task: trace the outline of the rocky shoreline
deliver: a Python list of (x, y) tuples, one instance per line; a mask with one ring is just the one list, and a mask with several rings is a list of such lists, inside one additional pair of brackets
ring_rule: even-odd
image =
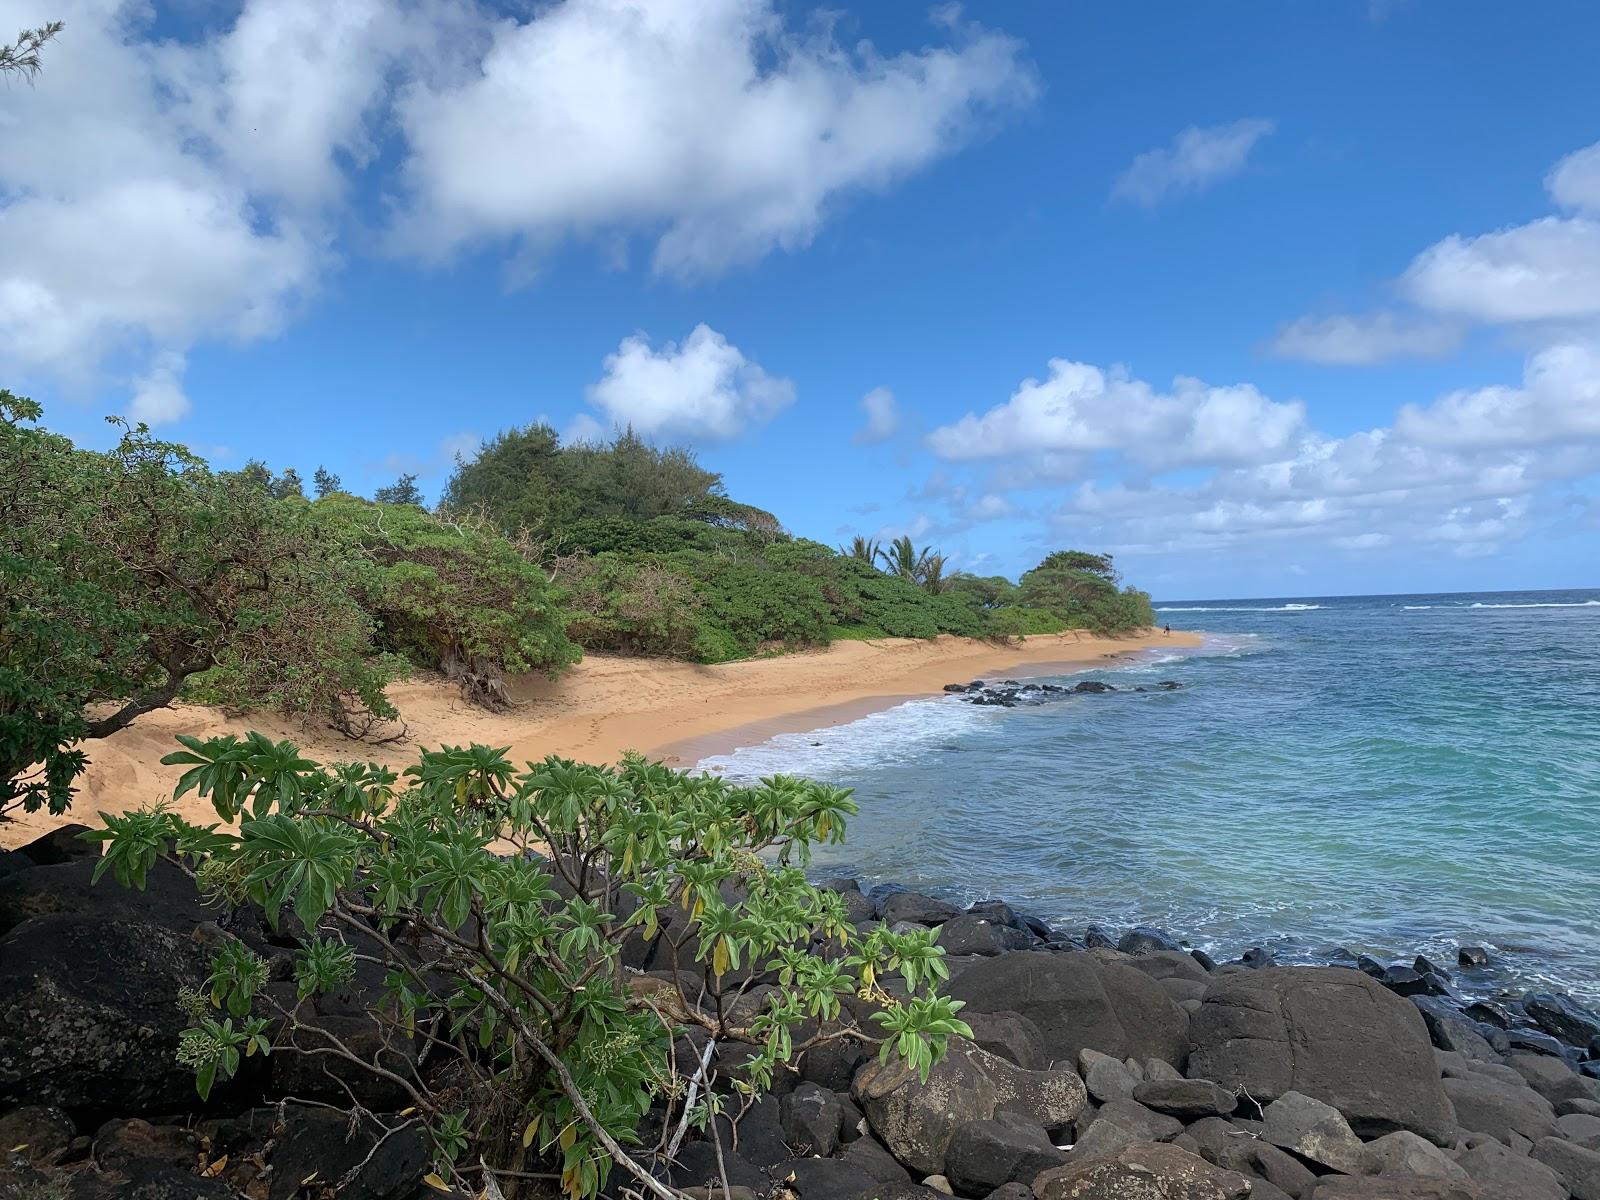
[[(935, 927), (974, 1040), (955, 1044), (926, 1081), (859, 1041), (820, 1042), (730, 1125), (717, 1117), (715, 1138), (686, 1138), (660, 1177), (693, 1197), (798, 1197), (802, 1200), (934, 1200), (945, 1193), (984, 1200), (1600, 1200), (1600, 1017), (1558, 993), (1466, 1002), (1456, 997), (1458, 981), (1486, 964), (1481, 949), (1462, 946), (1456, 963), (1279, 965), (1263, 950), (1220, 964), (1151, 928), (1066, 934), (992, 899), (963, 909), (924, 894), (830, 880), (856, 923)], [(451, 1194), (423, 1182), (430, 1148), (407, 1114), (404, 1091), (308, 1053), (275, 1050), (201, 1105), (177, 1052), (182, 992), (203, 986), (212, 947), (235, 936), (281, 968), (292, 938), (272, 933), (250, 908), (221, 913), (200, 903), (188, 878), (161, 863), (144, 893), (90, 884), (94, 852), (66, 829), (0, 858), (0, 1196), (7, 1200), (298, 1200), (302, 1197), (408, 1200)], [(357, 976), (343, 992), (318, 1000), (314, 1020), (356, 1047), (375, 1034), (367, 1008), (381, 981)], [(652, 941), (631, 938), (624, 955), (644, 992), (669, 980)], [(431, 1068), (403, 1045), (368, 1046), (401, 1077)], [(723, 1044), (708, 1059), (733, 1076), (741, 1047)], [(756, 971), (742, 1002), (759, 1002), (764, 984)], [(705, 1041), (685, 1036), (681, 1055), (703, 1056)]]

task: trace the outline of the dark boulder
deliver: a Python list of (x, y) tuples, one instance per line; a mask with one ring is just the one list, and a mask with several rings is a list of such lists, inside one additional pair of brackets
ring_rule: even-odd
[(1512, 1054), (1505, 1063), (1518, 1073), (1528, 1085), (1552, 1104), (1565, 1100), (1587, 1099), (1591, 1094), (1589, 1085), (1563, 1060), (1542, 1055)]
[(1600, 1152), (1582, 1147), (1556, 1137), (1548, 1137), (1537, 1141), (1530, 1153), (1533, 1159), (1551, 1168), (1576, 1200), (1600, 1200)]
[(1104, 927), (1097, 925), (1089, 925), (1086, 929), (1084, 939), (1085, 946), (1090, 949), (1116, 949), (1117, 942)]
[(33, 1166), (48, 1167), (61, 1161), (68, 1153), (76, 1136), (76, 1129), (70, 1117), (59, 1108), (37, 1105), (24, 1105), (0, 1116), (0, 1162), (8, 1155), (22, 1158)]
[(967, 915), (981, 917), (994, 924), (1027, 931), (1028, 927), (1024, 919), (1008, 904), (1001, 900), (992, 899), (973, 903), (966, 911)]
[(80, 823), (70, 823), (51, 830), (33, 841), (17, 849), (17, 853), (39, 866), (51, 866), (78, 860), (94, 861), (100, 857), (101, 851), (100, 843), (83, 840), (82, 835), (89, 832), (89, 827)]
[(1217, 1168), (1198, 1156), (1169, 1144), (1133, 1144), (1110, 1156), (1093, 1158), (1041, 1173), (1033, 1187), (1038, 1200), (1241, 1200), (1251, 1194), (1251, 1181), (1242, 1174)]
[(1266, 1103), (1294, 1090), (1338, 1108), (1358, 1135), (1371, 1137), (1407, 1128), (1440, 1145), (1452, 1145), (1457, 1126), (1441, 1085), (1426, 1029), (1417, 1007), (1390, 993), (1366, 975), (1346, 968), (1289, 967), (1215, 977), (1193, 1019), (1189, 1073)]
[(1154, 979), (1133, 967), (1123, 957), (1096, 953), (1056, 953), (1018, 952), (978, 961), (952, 982), (948, 993), (976, 1012), (1016, 1011), (1040, 1029), (1047, 1055), (1056, 1062), (1076, 1063), (1082, 1050), (1089, 1047), (1117, 1058), (1160, 1058), (1174, 1065), (1182, 1065), (1187, 1048), (1187, 1017)]
[(1473, 1060), (1487, 1062), (1499, 1062), (1500, 1056), (1488, 1038), (1499, 1031), (1482, 1029), (1452, 1005), (1436, 997), (1418, 995), (1409, 997), (1421, 1013), (1433, 1044), (1440, 1049), (1460, 1053)]
[(844, 878), (830, 880), (821, 885), (822, 889), (837, 893), (845, 906), (846, 918), (853, 924), (859, 924), (877, 919), (877, 906), (870, 898), (862, 892), (856, 879)]
[(959, 910), (948, 902), (914, 892), (895, 892), (884, 899), (879, 907), (879, 915), (884, 922), (891, 924), (902, 921), (928, 926), (940, 925), (959, 915)]
[(1113, 685), (1100, 681), (1080, 681), (1069, 690), (1077, 694), (1097, 694), (1113, 692), (1117, 690)]
[(1343, 1173), (1356, 1174), (1362, 1171), (1366, 1162), (1363, 1145), (1353, 1132), (1342, 1114), (1335, 1108), (1311, 1097), (1291, 1091), (1268, 1104), (1263, 1111), (1263, 1140), (1312, 1163)]
[(1024, 949), (1031, 944), (1032, 938), (1026, 933), (1008, 925), (994, 923), (985, 917), (969, 914), (962, 914), (948, 920), (941, 926), (936, 942), (951, 956), (977, 955), (992, 956), (1012, 950)]
[(834, 1200), (841, 1197), (854, 1197), (875, 1189), (877, 1182), (873, 1177), (855, 1166), (842, 1160), (823, 1158), (802, 1158), (780, 1164), (773, 1173), (775, 1178), (803, 1200)]
[(1457, 1162), (1466, 1172), (1470, 1179), (1484, 1187), (1498, 1200), (1567, 1200), (1568, 1192), (1552, 1169), (1523, 1153), (1519, 1154), (1494, 1138), (1485, 1136), (1472, 1139), (1472, 1144), (1457, 1155)]
[(1152, 926), (1143, 925), (1134, 927), (1118, 941), (1117, 949), (1124, 954), (1135, 955), (1148, 954), (1163, 951), (1181, 951), (1179, 944), (1163, 931)]
[(1470, 1182), (1431, 1178), (1405, 1177), (1364, 1177), (1330, 1176), (1322, 1179), (1306, 1195), (1305, 1200), (1509, 1200), (1509, 1198)]
[(1453, 1107), (1461, 1129), (1487, 1134), (1508, 1145), (1519, 1135), (1529, 1141), (1553, 1135), (1557, 1132), (1553, 1106), (1530, 1088), (1506, 1083), (1483, 1076), (1471, 1078), (1445, 1078), (1441, 1084)]
[(926, 1085), (901, 1061), (884, 1063), (873, 1057), (857, 1075), (851, 1095), (864, 1112), (873, 1131), (898, 1160), (914, 1172), (925, 1176), (942, 1170), (949, 1143), (961, 1126), (1007, 1112), (1050, 1131), (1076, 1120), (1085, 1108), (1086, 1096), (1083, 1084), (1074, 1071), (1026, 1071), (967, 1043), (952, 1043), (947, 1055), (931, 1069)]
[(1444, 995), (1448, 993), (1448, 989), (1443, 980), (1432, 974), (1422, 974), (1413, 968), (1404, 966), (1391, 966), (1384, 972), (1381, 981), (1385, 987), (1402, 996), (1431, 995)]
[(1189, 1122), (1212, 1116), (1226, 1116), (1234, 1111), (1238, 1101), (1233, 1093), (1208, 1080), (1198, 1079), (1178, 1079), (1174, 1080), (1152, 1080), (1136, 1085), (1131, 1098), (1152, 1110)]
[(982, 1048), (1020, 1067), (1032, 1070), (1046, 1069), (1052, 1063), (1044, 1048), (1044, 1037), (1033, 1022), (1014, 1012), (987, 1013), (964, 1011), (962, 1017), (973, 1031), (972, 1041)]
[(49, 916), (27, 921), (0, 939), (0, 1103), (56, 1104), (71, 1111), (130, 1116), (187, 1103), (194, 1098), (194, 1072), (176, 1061), (177, 1037), (187, 1022), (177, 1003), (179, 987), (198, 989), (209, 973), (208, 957), (195, 942), (161, 926), (141, 922), (70, 916)]
[(1052, 1144), (1043, 1129), (1001, 1115), (997, 1118), (968, 1123), (957, 1130), (947, 1151), (944, 1173), (953, 1187), (963, 1195), (984, 1195), (1008, 1183), (1031, 1183), (1042, 1171), (1067, 1163), (1067, 1155)]
[(1572, 1046), (1586, 1049), (1600, 1037), (1600, 1016), (1561, 993), (1528, 993), (1523, 998), (1523, 1008), (1542, 1030)]
[(1485, 966), (1489, 961), (1489, 956), (1487, 952), (1482, 946), (1472, 945), (1459, 947), (1457, 954), (1458, 965), (1463, 968), (1473, 968)]
[(783, 1097), (780, 1103), (781, 1122), (789, 1145), (800, 1155), (831, 1156), (838, 1144), (844, 1112), (838, 1095), (815, 1084), (802, 1082), (793, 1092)]
[(199, 923), (214, 923), (220, 916), (218, 909), (205, 905), (192, 879), (171, 863), (160, 859), (152, 866), (143, 891), (120, 887), (109, 875), (98, 885), (91, 882), (96, 863), (91, 859), (73, 859), (50, 865), (37, 865), (0, 877), (0, 935), (34, 917), (58, 915), (144, 921), (187, 934)]

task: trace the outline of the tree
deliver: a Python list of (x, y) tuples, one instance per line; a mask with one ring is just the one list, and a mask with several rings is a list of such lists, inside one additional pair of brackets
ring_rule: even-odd
[(1077, 551), (1057, 551), (1047, 556), (1038, 566), (1023, 574), (1019, 582), (1018, 596), (1024, 606), (1055, 613), (1071, 624), (1103, 632), (1113, 632), (1149, 626), (1154, 623), (1154, 615), (1148, 595), (1130, 587), (1119, 591), (1110, 556)]
[(503, 676), (536, 671), (554, 674), (579, 659), (580, 651), (564, 632), (569, 616), (549, 576), (486, 523), (469, 519), (444, 520), (413, 505), (383, 506), (336, 494), (312, 505), (311, 520), (334, 540), (360, 548), (352, 566), (360, 606), (377, 621), (377, 645), (420, 666), (438, 670), (460, 685), (467, 698), (485, 707), (504, 708), (511, 702)]
[[(428, 1130), (440, 1184), (514, 1200), (536, 1192), (526, 1181), (549, 1171), (572, 1200), (598, 1195), (616, 1170), (630, 1177), (607, 1192), (677, 1200), (652, 1170), (673, 1158), (689, 1125), (721, 1139), (717, 1115), (770, 1090), (775, 1074), (805, 1049), (844, 1039), (878, 1044), (881, 1061), (897, 1058), (924, 1080), (953, 1037), (971, 1037), (957, 1002), (938, 993), (949, 973), (932, 929), (858, 931), (839, 896), (805, 881), (812, 844), (842, 842), (846, 819), (858, 810), (848, 790), (777, 775), (751, 787), (677, 772), (632, 756), (614, 770), (550, 757), (518, 774), (501, 751), (481, 746), (424, 752), (402, 781), (374, 764), (321, 767), (288, 743), (251, 736), (179, 740), (185, 748), (162, 761), (188, 767), (175, 792), (210, 798), (224, 826), (200, 829), (163, 806), (107, 817), (107, 828), (84, 836), (107, 844), (95, 873), (141, 888), (158, 857), (175, 858), (218, 905), (257, 904), (292, 951), (293, 988), (267, 987), (268, 963), (235, 939), (225, 938), (178, 1047), (202, 1097), (237, 1073), (242, 1057), (296, 1046), (343, 1070), (370, 1071), (410, 1094), (402, 1119)], [(371, 1057), (317, 1020), (317, 997), (352, 989), (359, 959), (377, 979), (366, 1016), (375, 1026)], [(423, 1049), (418, 1070), (398, 1073), (388, 1048), (408, 1041)], [(624, 945), (647, 946), (661, 970), (642, 976), (627, 966)], [(858, 1021), (857, 995), (872, 1004), (871, 1019)]]
[(578, 520), (613, 517), (642, 522), (665, 516), (684, 516), (717, 522), (730, 517), (731, 509), (706, 506), (717, 501), (744, 511), (739, 519), (753, 529), (767, 522), (777, 532), (777, 518), (749, 506), (736, 505), (722, 495), (720, 476), (700, 467), (691, 451), (678, 448), (656, 449), (628, 429), (606, 444), (579, 444), (563, 447), (553, 428), (537, 424), (497, 434), (471, 461), (460, 461), (443, 493), (443, 507), (458, 512), (483, 512), (508, 534), (524, 531), (538, 538), (551, 538)]
[(932, 548), (924, 547), (918, 552), (908, 534), (892, 541), (887, 549), (879, 549), (879, 554), (889, 573), (911, 582), (920, 582)]
[(235, 474), (243, 481), (251, 486), (270, 493), (273, 482), (272, 473), (264, 461), (252, 458)]
[(273, 479), (269, 487), (270, 493), (277, 499), (286, 499), (291, 497), (304, 498), (304, 489), (303, 484), (296, 470), (291, 467), (284, 470), (280, 475)]
[(848, 546), (840, 546), (839, 554), (866, 562), (875, 566), (883, 553), (881, 543), (876, 539), (868, 538), (862, 535), (855, 535)]
[(342, 491), (342, 483), (339, 476), (326, 470), (323, 466), (319, 465), (315, 470), (313, 476), (313, 487), (317, 498), (322, 499), (333, 493)]
[(1039, 569), (1076, 571), (1092, 575), (1112, 584), (1119, 583), (1119, 576), (1112, 563), (1112, 554), (1098, 554), (1076, 550), (1063, 550), (1051, 553), (1039, 564)]
[(22, 29), (13, 44), (0, 44), (0, 78), (9, 74), (16, 74), (31, 80), (42, 67), (41, 51), (45, 44), (55, 39), (64, 29), (64, 22), (55, 21), (33, 29)]
[(402, 473), (394, 484), (378, 488), (374, 494), (374, 502), (383, 505), (410, 505), (420, 507), (424, 506), (424, 498), (416, 483), (416, 473)]
[(947, 561), (944, 555), (937, 553), (929, 555), (924, 551), (925, 555), (919, 575), (921, 586), (930, 593), (936, 595), (945, 591), (948, 583), (944, 570)]
[(270, 707), (311, 719), (337, 721), (356, 708), (393, 716), (383, 690), (393, 665), (372, 655), (373, 623), (354, 598), (356, 550), (307, 525), (300, 509), (277, 501), (248, 473), (215, 473), (183, 447), (156, 440), (144, 425), (123, 427), (119, 444), (107, 454), (78, 450), (66, 439), (35, 427), (39, 406), (0, 390), (0, 807), (67, 809), (73, 780), (86, 763), (77, 743), (113, 734), (144, 713), (168, 705), (186, 688), (204, 688), (207, 698), (239, 707)]

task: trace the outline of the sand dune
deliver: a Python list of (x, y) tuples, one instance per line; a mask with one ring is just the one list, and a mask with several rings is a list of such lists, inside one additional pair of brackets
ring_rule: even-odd
[[(1175, 633), (1111, 639), (1074, 634), (1036, 636), (1008, 646), (946, 636), (930, 641), (899, 639), (837, 643), (823, 650), (710, 666), (618, 656), (590, 655), (557, 682), (535, 677), (517, 681), (512, 710), (493, 714), (466, 704), (454, 687), (434, 679), (414, 679), (390, 690), (410, 729), (407, 742), (374, 747), (262, 713), (234, 719), (215, 709), (183, 705), (148, 714), (115, 736), (84, 745), (91, 759), (72, 812), (63, 819), (35, 813), (0, 825), (0, 846), (18, 846), (68, 821), (98, 824), (97, 812), (119, 813), (169, 797), (182, 769), (160, 765), (178, 733), (208, 735), (257, 729), (276, 739), (289, 738), (321, 762), (367, 758), (400, 767), (414, 761), (417, 748), (476, 742), (508, 747), (517, 764), (553, 753), (588, 761), (612, 761), (630, 748), (686, 766), (707, 755), (762, 740), (776, 732), (821, 728), (973, 677), (1069, 670), (1152, 646), (1193, 646), (1198, 635)], [(179, 808), (193, 821), (215, 821), (209, 806), (189, 796)]]

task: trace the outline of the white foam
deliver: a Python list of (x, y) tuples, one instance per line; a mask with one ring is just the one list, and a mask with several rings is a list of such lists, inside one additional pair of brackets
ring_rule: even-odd
[(1537, 602), (1515, 603), (1488, 603), (1476, 602), (1467, 607), (1474, 609), (1510, 609), (1543, 608), (1596, 607), (1600, 607), (1600, 600), (1589, 600), (1580, 602)]
[(1281, 606), (1270, 607), (1254, 606), (1194, 606), (1160, 607), (1153, 609), (1157, 612), (1293, 612), (1319, 610), (1324, 606), (1316, 604), (1288, 603)]

